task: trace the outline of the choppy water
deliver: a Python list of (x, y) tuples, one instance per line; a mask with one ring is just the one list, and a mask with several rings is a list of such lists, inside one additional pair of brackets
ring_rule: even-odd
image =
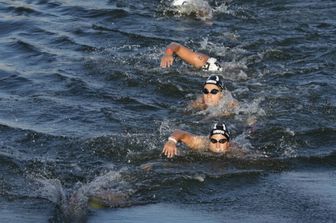
[[(171, 7), (168, 1), (141, 0), (112, 1), (46, 0), (27, 0), (17, 1), (1, 0), (0, 5), (0, 128), (0, 212), (2, 221), (9, 222), (159, 222), (336, 222), (336, 96), (336, 16), (336, 2), (331, 0), (315, 1), (294, 0), (288, 1), (197, 1), (198, 6), (177, 10)], [(234, 158), (188, 153), (171, 161), (159, 156), (164, 142), (174, 128), (182, 128), (200, 134), (207, 134), (213, 121), (218, 120), (216, 111), (195, 112), (185, 110), (186, 105), (199, 94), (203, 82), (208, 74), (194, 69), (178, 61), (168, 70), (159, 69), (159, 61), (165, 46), (173, 40), (225, 61), (223, 74), (228, 91), (242, 104), (240, 110), (225, 119), (237, 142), (259, 156)], [(96, 194), (114, 195), (107, 208), (101, 209), (89, 197)], [(258, 120), (253, 133), (245, 130), (246, 119), (252, 116)], [(209, 11), (203, 18), (198, 12), (200, 8)]]

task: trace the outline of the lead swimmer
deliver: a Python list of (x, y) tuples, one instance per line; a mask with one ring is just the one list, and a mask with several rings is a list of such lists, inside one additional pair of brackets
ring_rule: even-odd
[(195, 135), (186, 131), (181, 130), (177, 129), (171, 134), (164, 146), (162, 153), (169, 158), (173, 158), (174, 156), (178, 154), (177, 145), (180, 142), (184, 144), (190, 149), (194, 151), (200, 151), (202, 152), (207, 151), (218, 154), (225, 154), (229, 152), (234, 148), (238, 151), (242, 152), (242, 150), (238, 149), (237, 144), (230, 141), (230, 134), (225, 124), (226, 123), (215, 123), (213, 127), (208, 136)]

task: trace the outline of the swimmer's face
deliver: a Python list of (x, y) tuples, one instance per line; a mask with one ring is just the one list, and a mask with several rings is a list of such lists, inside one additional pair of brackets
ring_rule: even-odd
[(229, 149), (229, 142), (227, 138), (224, 135), (220, 134), (215, 134), (210, 137), (210, 141), (209, 150), (215, 153), (224, 153), (228, 151)]
[(203, 98), (205, 105), (210, 106), (214, 106), (218, 105), (223, 95), (222, 94), (222, 89), (216, 85), (212, 84), (205, 84), (203, 88)]

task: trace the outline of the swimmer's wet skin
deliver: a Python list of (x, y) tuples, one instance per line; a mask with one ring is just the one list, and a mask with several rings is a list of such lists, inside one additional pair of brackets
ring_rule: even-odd
[[(210, 75), (204, 83), (203, 86), (202, 95), (197, 98), (196, 100), (191, 103), (191, 108), (196, 109), (204, 110), (210, 107), (221, 106), (221, 104), (223, 100), (228, 100), (224, 97), (226, 97), (223, 92), (224, 90), (224, 86), (223, 77), (219, 75)], [(230, 104), (226, 104), (225, 110), (230, 109), (232, 109), (238, 106), (238, 101), (234, 99), (231, 96)], [(225, 115), (229, 115), (231, 113), (225, 113)]]
[(217, 75), (212, 75), (208, 77), (208, 78), (205, 82), (203, 88), (203, 101), (206, 106), (215, 106), (219, 103), (223, 96), (221, 93), (223, 91), (224, 87), (224, 85), (221, 77)]
[(162, 68), (166, 68), (171, 67), (174, 61), (174, 57), (173, 56), (175, 55), (179, 57), (185, 62), (189, 64), (194, 66), (195, 68), (204, 70), (205, 71), (222, 71), (222, 68), (216, 58), (210, 57), (208, 55), (201, 53), (192, 51), (192, 50), (178, 43), (172, 42), (166, 47), (165, 54), (161, 59), (160, 67)]
[(210, 133), (209, 137), (204, 136), (200, 136), (194, 135), (188, 132), (180, 130), (175, 130), (168, 139), (164, 146), (162, 153), (169, 158), (171, 158), (178, 154), (176, 144), (180, 142), (184, 143), (189, 149), (196, 151), (209, 151), (215, 153), (227, 153), (230, 149), (230, 135), (228, 129), (224, 123), (215, 123)]

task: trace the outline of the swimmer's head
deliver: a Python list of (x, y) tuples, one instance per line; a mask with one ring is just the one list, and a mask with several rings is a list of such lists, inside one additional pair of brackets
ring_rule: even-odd
[(202, 70), (207, 71), (222, 71), (222, 68), (220, 64), (217, 60), (216, 58), (210, 57), (207, 61), (202, 67)]
[(206, 106), (214, 106), (218, 105), (223, 96), (222, 91), (224, 88), (223, 79), (221, 76), (217, 75), (212, 75), (208, 77), (208, 78), (205, 82), (203, 88), (203, 100)]
[(229, 146), (230, 134), (225, 124), (226, 123), (215, 123), (210, 133), (209, 138), (210, 141), (209, 150), (216, 153), (224, 153), (228, 151), (229, 150)]
[(211, 138), (212, 136), (216, 134), (220, 134), (224, 136), (229, 142), (230, 138), (230, 134), (229, 131), (226, 126), (225, 123), (221, 122), (223, 123), (215, 123), (212, 129), (211, 129), (209, 137)]
[(204, 85), (209, 84), (213, 84), (217, 86), (221, 89), (223, 90), (224, 88), (223, 77), (219, 75), (210, 75), (205, 82)]

